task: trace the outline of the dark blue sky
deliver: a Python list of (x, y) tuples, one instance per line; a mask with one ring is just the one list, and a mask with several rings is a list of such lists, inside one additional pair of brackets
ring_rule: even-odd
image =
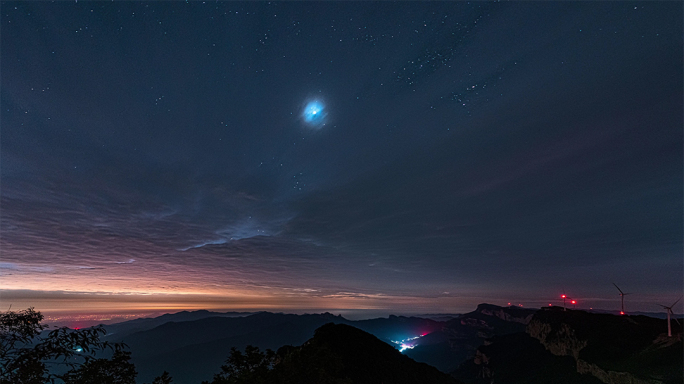
[[(302, 2), (280, 3), (202, 2), (80, 2), (2, 2), (1, 73), (1, 300), (46, 310), (147, 308), (358, 308), (392, 312), (461, 311), (483, 301), (537, 306), (554, 301), (563, 290), (587, 307), (620, 308), (613, 281), (629, 292), (632, 309), (657, 310), (656, 302), (674, 300), (681, 294), (683, 270), (682, 2), (441, 2)], [(305, 116), (310, 101), (316, 103), (316, 115)]]

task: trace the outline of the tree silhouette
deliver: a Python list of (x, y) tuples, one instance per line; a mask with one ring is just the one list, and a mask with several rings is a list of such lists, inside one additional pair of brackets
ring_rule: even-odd
[(155, 378), (151, 384), (172, 384), (173, 380), (170, 375), (167, 371), (164, 371), (162, 375)]
[[(135, 384), (136, 369), (130, 361), (130, 353), (123, 350), (126, 345), (109, 343), (99, 339), (106, 332), (101, 326), (79, 330), (74, 330), (64, 327), (53, 330), (45, 335), (47, 326), (42, 323), (43, 315), (32, 308), (16, 312), (10, 311), (0, 314), (0, 384), (38, 384), (62, 382), (69, 384), (95, 383), (110, 384)], [(96, 358), (96, 354), (108, 350), (115, 352), (110, 359)]]
[(268, 349), (263, 353), (256, 347), (250, 345), (246, 347), (244, 354), (240, 351), (233, 347), (225, 364), (221, 366), (221, 373), (215, 375), (211, 382), (203, 382), (203, 384), (263, 384), (270, 383), (269, 378), (269, 374), (274, 364), (275, 358), (275, 354), (272, 350)]
[(66, 384), (89, 384), (93, 383), (104, 384), (136, 384), (135, 379), (137, 373), (133, 364), (129, 362), (130, 358), (130, 352), (117, 348), (114, 353), (111, 359), (99, 358), (90, 360), (84, 363), (77, 369), (71, 371), (61, 377)]

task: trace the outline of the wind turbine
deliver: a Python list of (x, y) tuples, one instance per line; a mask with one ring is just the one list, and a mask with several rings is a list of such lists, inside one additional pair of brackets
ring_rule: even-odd
[(566, 311), (566, 300), (567, 296), (564, 294), (562, 294), (561, 297), (563, 300), (563, 310)]
[(623, 315), (625, 314), (624, 309), (624, 296), (631, 293), (624, 293), (614, 282), (613, 285), (617, 288), (620, 293), (619, 295), (621, 296), (621, 310), (620, 314)]
[[(658, 304), (663, 307), (663, 308), (667, 310), (668, 331), (668, 337), (672, 337), (671, 328), (671, 317), (673, 314), (672, 308), (680, 301), (682, 297), (681, 297), (676, 301), (675, 301), (670, 307)], [(679, 324), (679, 322), (675, 317), (675, 321)]]

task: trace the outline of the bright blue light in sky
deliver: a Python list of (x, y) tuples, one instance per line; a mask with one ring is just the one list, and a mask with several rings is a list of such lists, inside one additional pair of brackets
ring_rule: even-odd
[(302, 114), (304, 120), (307, 124), (314, 125), (320, 125), (324, 124), (324, 120), (327, 113), (326, 113), (324, 104), (319, 101), (315, 100), (308, 103), (305, 107)]

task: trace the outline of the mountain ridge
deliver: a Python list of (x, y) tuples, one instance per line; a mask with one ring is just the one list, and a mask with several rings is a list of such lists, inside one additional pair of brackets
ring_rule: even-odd
[[(251, 345), (275, 350), (284, 345), (301, 345), (311, 338), (315, 330), (328, 323), (352, 326), (370, 334), (418, 362), (427, 363), (466, 382), (473, 372), (486, 376), (486, 371), (496, 372), (496, 362), (488, 365), (492, 356), (508, 356), (506, 350), (519, 350), (522, 358), (527, 353), (568, 374), (568, 383), (583, 382), (575, 376), (579, 374), (573, 354), (557, 355), (549, 354), (546, 347), (530, 334), (535, 322), (544, 316), (565, 312), (560, 307), (525, 308), (514, 306), (504, 307), (482, 303), (474, 311), (441, 321), (417, 317), (395, 316), (363, 320), (349, 320), (340, 315), (328, 313), (298, 315), (281, 313), (260, 312), (239, 316), (218, 316), (208, 311), (165, 316), (165, 324), (142, 330), (124, 323), (120, 328), (131, 332), (110, 332), (106, 338), (110, 341), (123, 341), (131, 347), (133, 361), (139, 369), (141, 380), (149, 380), (161, 371), (170, 371), (177, 383), (196, 383), (210, 378), (229, 354), (232, 347), (241, 349)], [(589, 319), (639, 319), (663, 330), (665, 321), (645, 316), (617, 316), (609, 314), (597, 314), (581, 311)], [(520, 365), (536, 370), (536, 362), (522, 359)], [(597, 370), (593, 365), (585, 365), (584, 370)], [(105, 327), (116, 330), (117, 324)], [(512, 340), (516, 340), (521, 346), (515, 346)], [(510, 366), (504, 364), (504, 369), (510, 370)], [(155, 325), (147, 321), (146, 326)], [(593, 363), (592, 359), (582, 360)]]

